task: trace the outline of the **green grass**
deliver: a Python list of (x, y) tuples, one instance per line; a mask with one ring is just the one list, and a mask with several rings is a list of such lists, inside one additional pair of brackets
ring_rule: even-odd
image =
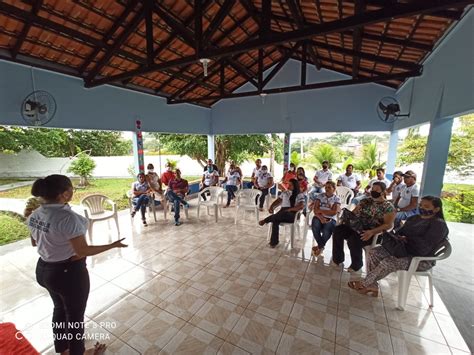
[(4, 179), (0, 179), (0, 186), (2, 185), (6, 185), (22, 181), (25, 181), (25, 179), (11, 178), (6, 178)]
[(29, 237), (30, 233), (28, 227), (26, 226), (23, 217), (11, 212), (6, 212), (0, 211), (0, 245), (4, 245), (10, 243)]
[(474, 224), (474, 185), (460, 184), (444, 184), (442, 195), (444, 216), (446, 220), (452, 222), (457, 222)]

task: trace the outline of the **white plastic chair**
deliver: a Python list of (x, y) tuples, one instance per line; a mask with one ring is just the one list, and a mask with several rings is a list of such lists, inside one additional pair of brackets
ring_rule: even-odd
[[(215, 211), (215, 216), (216, 224), (218, 221), (218, 212), (220, 212), (222, 218), (222, 202), (224, 191), (223, 187), (212, 186), (204, 189), (198, 193), (197, 217), (199, 220), (200, 212), (200, 206), (206, 206), (208, 215), (210, 215), (209, 210), (210, 207), (213, 207)], [(207, 192), (211, 193), (210, 194), (205, 202), (203, 199), (202, 194)], [(219, 204), (219, 199), (221, 200)]]
[[(152, 212), (154, 217), (154, 221), (157, 222), (156, 213), (155, 199), (153, 194), (152, 194), (150, 195), (149, 196), (149, 204), (147, 205), (148, 215), (149, 217)], [(130, 212), (132, 212), (134, 207), (133, 204), (133, 200), (134, 196), (132, 191), (128, 191), (127, 196), (128, 196), (129, 208)], [(164, 214), (166, 220), (166, 210)]]
[[(118, 236), (120, 233), (118, 219), (117, 208), (116, 203), (106, 196), (99, 194), (93, 194), (86, 197), (82, 199), (80, 203), (84, 208), (84, 216), (88, 219), (89, 223), (88, 232), (90, 241), (92, 241), (92, 233), (94, 221), (95, 222), (114, 218), (116, 224)], [(110, 204), (112, 207), (112, 211), (106, 210), (105, 208), (105, 204)]]
[[(295, 215), (294, 221), (291, 223), (280, 223), (280, 227), (282, 227), (286, 229), (286, 227), (290, 227), (290, 245), (293, 250), (294, 247), (294, 243), (295, 229), (300, 236), (301, 232), (299, 223), (300, 219), (300, 218), (303, 212), (303, 210), (299, 210)], [(268, 238), (270, 238), (272, 229), (272, 223), (269, 224), (268, 233)], [(279, 208), (278, 206), (277, 209), (273, 212), (276, 213)]]
[(234, 223), (237, 224), (237, 219), (239, 210), (242, 209), (244, 213), (244, 219), (245, 217), (245, 211), (254, 211), (256, 215), (257, 223), (259, 220), (259, 211), (258, 204), (254, 201), (261, 196), (261, 191), (256, 189), (244, 189), (238, 191), (236, 195), (237, 201), (236, 209), (235, 214)]
[(341, 202), (341, 210), (346, 207), (349, 206), (354, 196), (354, 193), (350, 188), (342, 186), (337, 186), (336, 189), (335, 194), (340, 198)]
[(413, 257), (408, 270), (401, 270), (397, 271), (398, 279), (398, 296), (397, 309), (401, 310), (405, 309), (410, 282), (413, 275), (420, 276), (427, 276), (429, 281), (430, 303), (430, 307), (433, 307), (434, 302), (433, 292), (432, 269), (424, 271), (417, 271), (419, 265), (421, 261), (436, 261), (445, 259), (449, 257), (452, 251), (450, 243), (446, 240), (437, 250), (433, 257)]

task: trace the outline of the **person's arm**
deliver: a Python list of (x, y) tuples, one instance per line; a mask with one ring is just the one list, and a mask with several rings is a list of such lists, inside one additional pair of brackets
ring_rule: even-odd
[(383, 224), (377, 227), (370, 230), (364, 231), (361, 236), (361, 240), (366, 241), (370, 239), (375, 235), (384, 231), (385, 231), (389, 230), (393, 228), (393, 225), (396, 215), (395, 211), (387, 213), (384, 213)]
[(314, 183), (318, 185), (319, 187), (319, 180), (316, 174), (315, 175), (313, 178)]
[(391, 194), (393, 191), (396, 183), (394, 179), (390, 184), (386, 190), (387, 195), (388, 194)]
[(271, 188), (273, 186), (274, 182), (274, 181), (273, 177), (269, 177), (267, 180), (267, 185), (263, 188)]
[(32, 246), (35, 247), (37, 246), (37, 244), (35, 240), (34, 241), (33, 237), (30, 236), (30, 241)]
[(93, 256), (114, 248), (118, 248), (127, 247), (126, 245), (121, 242), (126, 238), (123, 238), (110, 244), (94, 246), (92, 245), (88, 245), (84, 235), (81, 235), (71, 239), (70, 238), (70, 242), (77, 256), (80, 257)]
[(269, 209), (269, 213), (273, 213), (274, 209), (279, 206), (282, 202), (281, 198), (277, 198), (271, 205)]
[(354, 190), (357, 191), (359, 191), (361, 186), (361, 182), (360, 180), (356, 180), (356, 186)]
[(143, 193), (139, 191), (135, 188), (135, 187), (134, 185), (132, 192), (135, 197), (142, 195)]
[[(407, 206), (399, 209), (399, 211), (403, 212), (406, 211), (410, 211), (417, 208), (418, 202), (418, 197), (411, 197), (410, 204)], [(398, 200), (397, 201), (398, 203)]]
[(288, 209), (287, 211), (293, 212), (297, 212), (303, 209), (304, 207), (304, 202), (299, 202), (299, 203), (295, 205), (295, 206)]

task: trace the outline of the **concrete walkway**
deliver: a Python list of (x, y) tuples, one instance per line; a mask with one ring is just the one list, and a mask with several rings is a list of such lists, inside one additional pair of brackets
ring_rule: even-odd
[(32, 180), (30, 181), (20, 181), (15, 183), (0, 185), (0, 192), (5, 191), (7, 191), (16, 188), (31, 185), (35, 182)]

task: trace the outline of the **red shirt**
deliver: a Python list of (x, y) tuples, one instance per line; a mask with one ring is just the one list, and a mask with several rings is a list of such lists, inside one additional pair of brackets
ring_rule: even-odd
[(308, 187), (308, 181), (305, 179), (301, 180), (298, 180), (300, 191), (300, 192), (304, 192), (307, 191)]
[(161, 180), (161, 182), (167, 186), (171, 180), (175, 178), (175, 176), (174, 172), (170, 171), (164, 171), (166, 172), (162, 173)]
[(173, 178), (169, 183), (169, 185), (168, 185), (170, 189), (176, 192), (177, 191), (188, 190), (188, 181), (184, 179), (180, 179), (179, 181), (175, 178)]

